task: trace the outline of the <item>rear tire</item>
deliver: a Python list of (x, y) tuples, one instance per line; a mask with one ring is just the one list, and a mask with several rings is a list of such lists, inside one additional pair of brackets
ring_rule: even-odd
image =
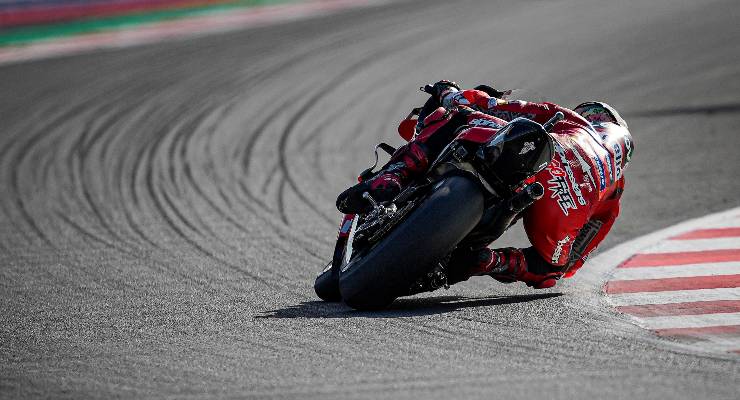
[(430, 270), (458, 244), (478, 223), (483, 213), (484, 205), (484, 198), (482, 190), (476, 182), (469, 178), (460, 176), (453, 176), (444, 179), (435, 185), (434, 192), (386, 237), (365, 255), (361, 255), (351, 261), (339, 275), (339, 288), (342, 299), (351, 307), (360, 310), (374, 310), (387, 308), (397, 297), (407, 295), (412, 285), (423, 274)]

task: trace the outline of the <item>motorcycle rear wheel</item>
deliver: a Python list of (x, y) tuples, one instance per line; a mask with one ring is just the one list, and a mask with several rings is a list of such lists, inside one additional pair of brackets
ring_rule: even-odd
[(484, 195), (478, 183), (469, 178), (461, 176), (452, 176), (444, 179), (436, 184), (431, 195), (423, 202), (402, 222), (373, 248), (366, 255), (361, 253), (355, 258), (339, 273), (339, 288), (343, 301), (351, 307), (360, 310), (376, 310), (386, 308), (398, 297), (407, 295), (413, 283), (432, 268), (456, 246), (479, 222), (484, 210)]

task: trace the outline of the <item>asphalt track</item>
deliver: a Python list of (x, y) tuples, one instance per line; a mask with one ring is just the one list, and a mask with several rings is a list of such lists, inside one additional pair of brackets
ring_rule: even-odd
[[(604, 248), (689, 218), (740, 205), (740, 156), (740, 34), (738, 1), (433, 1), (427, 0), (354, 11), (300, 22), (175, 42), (0, 67), (0, 397), (105, 398), (114, 397), (435, 398), (737, 398), (740, 391), (740, 361), (735, 357), (693, 353), (659, 341), (604, 305), (591, 279), (574, 279), (544, 293), (481, 278), (419, 299), (401, 300), (385, 313), (360, 313), (315, 301), (311, 281), (330, 253), (338, 214), (333, 207), (334, 198), (370, 160), (371, 145), (382, 139), (396, 144), (395, 125), (411, 106), (424, 100), (416, 87), (446, 77), (470, 86), (484, 81), (521, 89), (521, 96), (573, 105), (584, 99), (602, 98), (624, 111), (637, 142), (622, 214)], [(506, 243), (522, 243), (521, 231), (512, 233)]]

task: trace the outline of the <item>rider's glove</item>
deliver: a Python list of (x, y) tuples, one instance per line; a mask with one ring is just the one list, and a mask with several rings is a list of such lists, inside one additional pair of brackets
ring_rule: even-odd
[(444, 94), (441, 103), (443, 107), (447, 108), (463, 106), (482, 111), (491, 109), (501, 104), (500, 98), (491, 96), (487, 93), (483, 91), (475, 89), (467, 90), (452, 92), (451, 91)]

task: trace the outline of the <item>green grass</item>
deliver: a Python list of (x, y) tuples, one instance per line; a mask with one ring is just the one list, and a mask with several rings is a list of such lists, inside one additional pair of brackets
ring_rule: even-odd
[(42, 25), (24, 26), (0, 30), (0, 46), (19, 46), (60, 37), (66, 37), (90, 33), (122, 29), (129, 29), (138, 25), (210, 14), (226, 12), (240, 8), (296, 2), (298, 0), (236, 0), (231, 2), (205, 6), (197, 6), (179, 9), (145, 11), (122, 15), (78, 20)]

